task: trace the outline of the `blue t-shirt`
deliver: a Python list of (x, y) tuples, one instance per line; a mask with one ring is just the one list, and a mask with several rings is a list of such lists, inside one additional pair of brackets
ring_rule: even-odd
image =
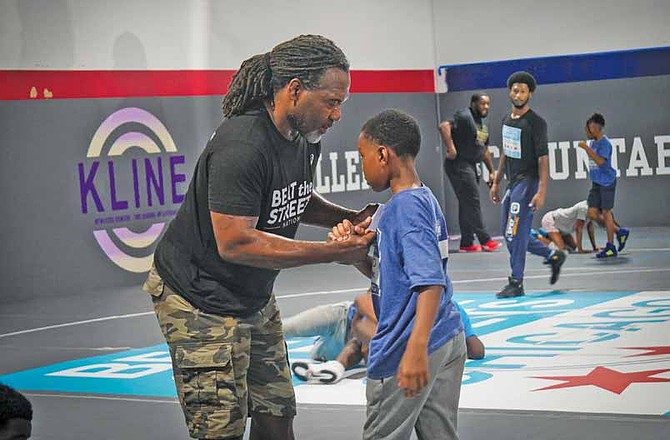
[(612, 146), (609, 140), (605, 135), (600, 140), (594, 141), (590, 144), (591, 149), (599, 156), (605, 159), (605, 162), (599, 167), (596, 162), (589, 158), (590, 173), (590, 177), (593, 182), (603, 186), (611, 186), (616, 180), (616, 170), (611, 166)]
[(459, 303), (454, 300), (453, 301), (461, 317), (463, 323), (465, 338), (473, 336), (477, 335), (472, 327), (471, 322), (469, 316)]
[(438, 203), (430, 189), (425, 187), (405, 190), (394, 195), (384, 206), (376, 228), (377, 236), (371, 250), (373, 265), (371, 281), (371, 290), (374, 309), (378, 319), (378, 329), (370, 343), (368, 367), (368, 376), (374, 379), (390, 377), (396, 374), (414, 325), (419, 287), (434, 285), (444, 286), (444, 290), (429, 339), (428, 354), (432, 353), (463, 330), (461, 318), (452, 300), (453, 289), (447, 273), (448, 249), (448, 239), (446, 223)]

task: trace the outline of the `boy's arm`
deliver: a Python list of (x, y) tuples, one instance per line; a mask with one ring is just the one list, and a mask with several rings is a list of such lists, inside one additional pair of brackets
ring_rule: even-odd
[(434, 285), (420, 288), (417, 301), (415, 322), (406, 348), (400, 362), (397, 377), (399, 387), (405, 389), (405, 397), (412, 397), (420, 393), (427, 384), (429, 379), (428, 362), (428, 344), (431, 330), (433, 326), (444, 288), (443, 286)]
[(353, 265), (358, 271), (368, 278), (371, 278), (372, 269), (372, 265), (369, 257), (365, 258), (367, 259), (354, 263)]
[(598, 166), (602, 166), (606, 161), (603, 157), (599, 156), (585, 141), (580, 141), (577, 145), (581, 148), (586, 152), (590, 159), (592, 159)]
[(355, 300), (355, 305), (359, 314), (370, 320), (375, 323), (379, 322), (378, 321), (374, 309), (372, 301), (370, 292), (369, 291), (365, 293), (357, 296)]

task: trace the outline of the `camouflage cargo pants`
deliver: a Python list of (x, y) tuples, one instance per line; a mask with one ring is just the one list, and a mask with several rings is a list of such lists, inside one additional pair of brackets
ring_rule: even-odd
[(151, 294), (159, 324), (168, 344), (172, 360), (174, 379), (191, 438), (222, 438), (240, 436), (244, 433), (248, 412), (283, 417), (293, 417), (297, 412), (280, 316), (274, 296), (262, 310), (247, 318), (224, 317), (205, 313), (195, 308), (182, 297), (165, 285), (153, 267), (143, 289)]

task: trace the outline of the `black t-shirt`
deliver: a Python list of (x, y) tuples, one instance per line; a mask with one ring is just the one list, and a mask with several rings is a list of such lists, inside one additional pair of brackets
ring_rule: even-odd
[(548, 154), (548, 148), (547, 125), (545, 120), (532, 110), (530, 110), (518, 119), (513, 119), (508, 113), (503, 120), (502, 135), (503, 150), (505, 155), (506, 174), (511, 184), (525, 178), (538, 178), (538, 158)]
[(184, 201), (157, 247), (154, 258), (157, 271), (168, 285), (182, 295), (198, 309), (218, 315), (247, 316), (261, 309), (269, 300), (278, 271), (235, 264), (225, 261), (219, 256), (210, 218), (210, 211), (231, 215), (258, 217), (256, 229), (289, 238), (294, 238), (301, 216), (311, 198), (315, 168), (320, 154), (320, 144), (309, 144), (301, 135), (294, 141), (288, 141), (279, 133), (265, 109), (257, 109), (223, 121), (209, 141), (198, 161)]
[(483, 160), (485, 151), (489, 142), (489, 132), (486, 120), (474, 115), (469, 107), (458, 111), (454, 115), (454, 119), (452, 127), (452, 138), (457, 150), (457, 159), (462, 159), (472, 163), (476, 163)]

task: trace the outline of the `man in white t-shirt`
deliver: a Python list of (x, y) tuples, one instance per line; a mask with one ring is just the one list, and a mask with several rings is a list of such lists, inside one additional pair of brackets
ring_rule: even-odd
[[(546, 234), (546, 239), (553, 243), (557, 248), (562, 250), (566, 248), (581, 253), (588, 253), (593, 251), (583, 249), (582, 244), (582, 234), (585, 223), (594, 252), (597, 248), (595, 242), (593, 222), (587, 216), (588, 206), (587, 201), (583, 200), (568, 208), (559, 208), (555, 210), (547, 212), (542, 219), (542, 228)], [(576, 231), (576, 240), (571, 234)]]

